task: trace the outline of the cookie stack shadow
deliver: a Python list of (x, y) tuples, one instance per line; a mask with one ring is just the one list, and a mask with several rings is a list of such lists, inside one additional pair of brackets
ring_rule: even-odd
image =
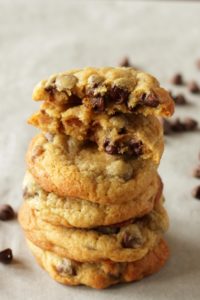
[(74, 70), (54, 75), (38, 84), (33, 93), (34, 100), (43, 102), (39, 111), (29, 118), (29, 122), (42, 131), (32, 139), (27, 152), (27, 170), (23, 184), (23, 195), (24, 201), (19, 213), (19, 219), (30, 249), (40, 265), (58, 282), (69, 285), (83, 284), (95, 288), (104, 288), (117, 283), (135, 281), (158, 271), (165, 264), (170, 252), (163, 236), (169, 225), (168, 216), (163, 204), (163, 185), (157, 171), (164, 147), (162, 126), (158, 119), (159, 116), (169, 117), (173, 112), (173, 102), (168, 93), (159, 84), (155, 78), (147, 74), (131, 68), (86, 68), (81, 70)]

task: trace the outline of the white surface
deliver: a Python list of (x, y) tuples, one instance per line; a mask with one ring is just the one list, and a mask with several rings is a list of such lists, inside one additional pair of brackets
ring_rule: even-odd
[[(164, 85), (168, 86), (167, 79), (176, 71), (181, 71), (187, 79), (195, 78), (200, 82), (200, 72), (195, 69), (194, 60), (200, 56), (200, 4), (196, 2), (164, 2), (104, 1), (38, 1), (0, 0), (0, 89), (1, 93), (0, 118), (0, 202), (10, 202), (17, 210), (21, 201), (21, 183), (24, 172), (24, 156), (28, 142), (36, 131), (25, 124), (26, 118), (38, 107), (31, 99), (32, 88), (37, 81), (52, 73), (74, 67), (89, 65), (116, 65), (119, 59), (126, 54), (130, 56), (133, 62), (158, 77)], [(46, 299), (50, 300), (71, 299), (110, 299), (115, 300), (122, 299), (153, 300), (158, 299), (195, 300), (200, 299), (200, 202), (190, 197), (190, 189), (199, 182), (190, 176), (190, 171), (197, 162), (197, 158), (200, 147), (199, 132), (168, 137), (166, 141), (166, 149), (160, 169), (165, 185), (166, 204), (171, 218), (171, 228), (167, 235), (171, 250), (171, 260), (161, 272), (138, 283), (118, 286), (104, 291), (97, 291), (83, 287), (70, 288), (59, 285), (38, 267), (25, 245), (22, 233), (16, 221), (8, 222), (0, 222), (0, 248), (10, 247), (14, 250), (15, 262), (9, 266), (0, 265), (0, 300), (21, 299)], [(189, 115), (200, 119), (200, 96), (189, 95), (192, 104), (186, 108), (177, 108), (177, 115)], [(175, 90), (185, 91), (184, 87)]]

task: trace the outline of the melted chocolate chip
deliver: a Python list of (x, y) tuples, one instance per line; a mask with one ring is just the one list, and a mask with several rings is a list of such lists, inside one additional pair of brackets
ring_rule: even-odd
[(154, 107), (154, 108), (158, 106), (160, 104), (159, 100), (156, 95), (152, 92), (148, 94), (145, 94), (147, 93), (142, 94), (139, 100), (139, 103), (137, 104), (141, 105), (145, 105), (150, 107)]
[(45, 91), (48, 92), (48, 93), (51, 97), (54, 96), (55, 92), (56, 92), (56, 88), (53, 86), (49, 86), (45, 88)]
[(10, 205), (4, 204), (2, 205), (0, 205), (0, 220), (5, 221), (13, 219), (15, 217), (15, 213), (13, 209)]
[(68, 102), (69, 106), (72, 107), (78, 106), (82, 104), (82, 102), (81, 98), (80, 98), (76, 95), (73, 94), (69, 97)]
[(125, 127), (123, 127), (118, 130), (118, 134), (126, 134), (127, 131)]
[(113, 227), (115, 226), (111, 227), (112, 226), (108, 227), (108, 226), (106, 227), (103, 226), (95, 228), (95, 231), (99, 232), (103, 234), (117, 234), (119, 232), (120, 228), (118, 227)]
[(109, 94), (109, 96), (112, 101), (118, 104), (127, 103), (129, 95), (129, 91), (116, 86), (114, 86), (110, 89)]
[(130, 233), (126, 231), (124, 235), (121, 243), (123, 248), (138, 248), (140, 247), (142, 243), (141, 238), (138, 237), (133, 235)]
[(110, 142), (107, 138), (104, 143), (104, 148), (106, 153), (113, 155), (118, 154), (118, 148), (114, 145), (110, 144)]
[(105, 100), (103, 96), (96, 96), (98, 97), (94, 97), (90, 98), (90, 101), (92, 105), (94, 112), (99, 113), (103, 112), (105, 109)]
[(11, 262), (13, 258), (12, 251), (12, 250), (8, 248), (0, 252), (0, 262), (6, 264), (12, 263)]

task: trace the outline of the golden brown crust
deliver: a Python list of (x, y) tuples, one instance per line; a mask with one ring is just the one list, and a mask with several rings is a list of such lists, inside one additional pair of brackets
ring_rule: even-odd
[(24, 196), (24, 200), (31, 208), (35, 210), (36, 215), (41, 219), (54, 225), (62, 225), (66, 227), (93, 228), (92, 227), (109, 225), (122, 222), (136, 217), (140, 217), (150, 212), (153, 208), (155, 202), (161, 198), (162, 192), (162, 183), (160, 177), (147, 188), (140, 196), (138, 201), (130, 201), (118, 204), (114, 204), (108, 205), (104, 204), (100, 204), (85, 200), (81, 200), (77, 198), (64, 197), (60, 197), (53, 193), (45, 192), (36, 182), (31, 174), (28, 171), (25, 176), (23, 184)]
[(27, 238), (40, 247), (54, 252), (59, 255), (68, 257), (80, 261), (95, 261), (104, 259), (108, 259), (119, 262), (130, 261), (134, 261), (140, 259), (148, 253), (155, 245), (159, 239), (161, 234), (167, 230), (168, 226), (168, 216), (161, 203), (156, 205), (155, 209), (150, 214), (127, 225), (120, 225), (116, 232), (102, 233), (102, 227), (99, 232), (99, 228), (86, 230), (86, 229), (67, 228), (60, 226), (55, 226), (41, 220), (35, 215), (35, 211), (30, 209), (30, 207), (25, 203), (20, 210), (19, 215), (19, 220)]
[(52, 252), (46, 251), (38, 247), (31, 242), (27, 241), (30, 249), (40, 265), (47, 271), (52, 278), (61, 283), (67, 285), (78, 285), (83, 284), (94, 288), (101, 289), (122, 282), (129, 282), (139, 280), (160, 270), (166, 262), (169, 256), (169, 249), (165, 241), (162, 238), (157, 245), (140, 260), (133, 262), (115, 263), (107, 260), (91, 263), (82, 263), (75, 261), (70, 261), (69, 259), (57, 256)]
[(31, 141), (27, 154), (27, 162), (28, 168), (31, 173), (40, 186), (45, 190), (49, 192), (53, 192), (62, 197), (69, 196), (103, 204), (108, 203), (113, 204), (136, 200), (141, 194), (153, 181), (157, 180), (157, 166), (152, 161), (136, 159), (122, 160), (121, 157), (110, 155), (99, 151), (91, 146), (80, 148), (75, 142), (63, 135), (57, 135), (52, 142), (48, 142), (44, 135), (39, 134)]

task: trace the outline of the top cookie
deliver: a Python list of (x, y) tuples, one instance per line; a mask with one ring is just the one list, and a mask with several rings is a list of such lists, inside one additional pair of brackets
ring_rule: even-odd
[(161, 116), (168, 116), (172, 115), (174, 108), (173, 101), (167, 91), (160, 87), (159, 83), (155, 78), (148, 74), (132, 68), (116, 68), (112, 67), (96, 68), (88, 67), (86, 68), (67, 71), (53, 75), (46, 80), (42, 80), (35, 88), (33, 94), (33, 100), (42, 100), (55, 103), (57, 105), (65, 105), (66, 111), (75, 106), (81, 106), (82, 109), (86, 108), (92, 114), (105, 113), (109, 115), (114, 115), (117, 113), (141, 113), (145, 115), (153, 114)]

